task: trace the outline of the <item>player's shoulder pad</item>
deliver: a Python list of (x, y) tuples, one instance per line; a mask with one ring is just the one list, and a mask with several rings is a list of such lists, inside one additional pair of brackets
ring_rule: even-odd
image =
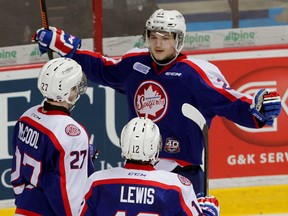
[(214, 71), (219, 72), (219, 68), (215, 65), (207, 60), (198, 58), (188, 57), (187, 59), (183, 59), (182, 62), (183, 62), (190, 66), (194, 68), (196, 64), (199, 68), (200, 68), (205, 71), (211, 71), (209, 72)]
[(207, 60), (205, 59), (196, 58), (192, 57), (189, 57), (185, 60), (190, 62), (198, 65), (200, 66), (204, 65), (203, 66), (217, 67), (216, 66)]
[(181, 175), (175, 173), (164, 171), (166, 170), (157, 170), (153, 172), (156, 172), (157, 174), (153, 175), (158, 177), (156, 178), (160, 181), (162, 181), (168, 184), (176, 185), (180, 186), (182, 185), (186, 186), (190, 186), (192, 185), (191, 181), (187, 178)]
[(31, 107), (24, 112), (21, 116), (20, 118), (24, 116), (30, 116), (31, 114), (31, 112), (36, 112), (34, 111), (38, 110), (39, 107), (41, 107), (41, 105), (34, 105), (36, 106)]
[(177, 176), (180, 182), (181, 183), (186, 186), (190, 186), (192, 184), (190, 180), (187, 178), (179, 174), (177, 174)]
[(121, 178), (123, 173), (124, 168), (120, 167), (114, 167), (110, 169), (100, 170), (93, 173), (89, 176), (86, 182), (86, 193), (92, 187), (93, 183), (98, 182), (100, 182), (104, 180), (104, 182), (108, 182), (105, 180)]

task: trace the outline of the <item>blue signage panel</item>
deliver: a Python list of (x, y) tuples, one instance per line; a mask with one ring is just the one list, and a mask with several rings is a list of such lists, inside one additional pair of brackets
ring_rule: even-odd
[[(89, 87), (85, 95), (82, 95), (72, 113), (72, 117), (81, 124), (85, 126), (93, 144), (99, 151), (98, 157), (94, 162), (96, 170), (105, 169), (124, 165), (120, 154), (120, 150), (118, 146), (119, 137), (122, 128), (128, 120), (128, 115), (126, 101), (126, 97), (107, 87), (97, 85), (93, 83), (89, 82)], [(41, 104), (44, 99), (37, 88), (37, 78), (40, 68), (32, 68), (30, 69), (18, 69), (0, 72), (0, 160), (0, 201), (9, 200), (14, 199), (13, 190), (10, 184), (11, 165), (13, 152), (11, 144), (14, 125), (19, 117), (28, 109), (34, 105)]]

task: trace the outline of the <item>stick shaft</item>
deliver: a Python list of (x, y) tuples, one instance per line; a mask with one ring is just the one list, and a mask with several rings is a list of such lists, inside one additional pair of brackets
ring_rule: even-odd
[(201, 130), (203, 135), (204, 141), (204, 194), (206, 197), (209, 193), (209, 168), (209, 151), (208, 132), (208, 127), (206, 123), (206, 120), (199, 110), (198, 110), (193, 106), (187, 103), (184, 103), (182, 106), (182, 111), (183, 115), (191, 120), (197, 124)]
[[(46, 4), (45, 0), (40, 0), (40, 1), (41, 17), (43, 26), (45, 30), (46, 29), (49, 30), (49, 26), (47, 12)], [(50, 60), (53, 59), (53, 54), (51, 50), (49, 48), (48, 51), (48, 56)]]
[(202, 131), (204, 138), (205, 144), (204, 148), (205, 152), (204, 159), (204, 184), (205, 182), (204, 189), (204, 194), (205, 196), (209, 195), (209, 174), (209, 150), (208, 133), (208, 127), (209, 126), (205, 125)]

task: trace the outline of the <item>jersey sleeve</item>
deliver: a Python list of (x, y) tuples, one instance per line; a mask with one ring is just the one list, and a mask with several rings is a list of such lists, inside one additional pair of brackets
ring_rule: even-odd
[[(191, 215), (202, 215), (203, 213), (200, 206), (199, 205), (196, 195), (194, 191), (193, 186), (189, 179), (180, 175), (177, 176), (177, 177), (178, 179), (178, 183), (176, 179), (175, 181), (180, 185), (181, 191), (180, 195), (181, 193), (180, 199), (185, 205), (183, 203), (183, 212), (184, 210), (187, 215), (193, 214)], [(186, 205), (186, 210), (185, 208)]]
[[(54, 162), (54, 169), (47, 173), (45, 180), (45, 193), (52, 204), (55, 208), (55, 212), (57, 212), (57, 205), (63, 205), (66, 212), (71, 211), (71, 215), (77, 215), (84, 192), (84, 185), (91, 171), (91, 162), (88, 144), (88, 137), (85, 130), (75, 123), (73, 124), (66, 124), (65, 130), (60, 131), (56, 135), (57, 139), (52, 138), (53, 144), (57, 150), (54, 155), (52, 155), (50, 159)], [(68, 129), (66, 127), (74, 127)], [(58, 195), (60, 191), (61, 196)], [(76, 130), (80, 131), (75, 133)], [(57, 197), (57, 191), (59, 192)], [(54, 193), (50, 192), (54, 191)]]
[(92, 51), (78, 49), (73, 57), (73, 59), (77, 61), (82, 67), (82, 69), (86, 75), (88, 79), (95, 83), (110, 87), (116, 90), (121, 93), (125, 93), (125, 89), (123, 87), (123, 83), (129, 74), (130, 70), (128, 69), (131, 68), (129, 58), (122, 57), (121, 59), (116, 59), (104, 56), (99, 53), (91, 52)]
[[(252, 102), (252, 98), (250, 95), (241, 93), (237, 91), (231, 87), (226, 79), (218, 68), (214, 65), (204, 60), (194, 59), (185, 60), (186, 66), (190, 68), (190, 72), (185, 75), (185, 80), (183, 82), (191, 92), (198, 104), (201, 112), (204, 113), (204, 116), (209, 116), (211, 120), (215, 115), (217, 115), (226, 118), (238, 124), (246, 127), (255, 128), (263, 126), (258, 123), (255, 119), (251, 113), (249, 109)], [(209, 126), (211, 122), (208, 121)]]

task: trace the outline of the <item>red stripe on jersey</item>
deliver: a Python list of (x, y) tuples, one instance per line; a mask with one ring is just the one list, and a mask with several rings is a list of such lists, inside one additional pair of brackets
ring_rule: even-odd
[[(144, 185), (147, 186), (151, 187), (151, 186), (155, 187), (159, 187), (166, 190), (174, 190), (178, 192), (179, 194), (180, 204), (185, 212), (188, 214), (186, 215), (192, 216), (192, 213), (186, 204), (182, 195), (181, 190), (182, 189), (175, 185), (169, 185), (159, 182), (150, 180), (132, 179), (120, 178), (117, 178), (113, 179), (106, 179), (102, 180), (94, 181), (89, 191), (85, 196), (85, 200), (87, 200), (91, 197), (93, 189), (93, 187), (99, 186), (100, 185), (119, 184), (119, 182), (121, 182), (120, 184), (123, 185), (138, 184), (142, 186)], [(82, 212), (85, 212), (86, 210), (88, 208), (85, 208), (85, 211)]]
[[(86, 205), (84, 205), (83, 209), (81, 211), (80, 216), (82, 216), (86, 213), (88, 206)], [(86, 199), (85, 198), (85, 200), (86, 200)]]
[(59, 110), (55, 110), (45, 111), (44, 113), (43, 108), (44, 107), (39, 107), (37, 111), (43, 114), (48, 115), (64, 115), (69, 116), (69, 114), (68, 114), (63, 111)]
[(19, 214), (25, 216), (41, 216), (41, 215), (34, 212), (30, 211), (24, 209), (16, 208), (15, 214)]
[(82, 54), (91, 56), (95, 58), (101, 59), (103, 63), (105, 66), (109, 66), (116, 65), (118, 63), (116, 59), (111, 58), (103, 56), (99, 53), (90, 51), (88, 50), (79, 50), (77, 49), (75, 53), (78, 54)]
[[(83, 50), (77, 49), (75, 53), (78, 54), (83, 54), (88, 55), (93, 57), (98, 58), (102, 60), (104, 64), (105, 65), (109, 66), (114, 65), (118, 63), (120, 59), (119, 57), (112, 58), (110, 57), (106, 57), (101, 54), (101, 53), (89, 51), (90, 50)], [(123, 59), (136, 56), (150, 55), (149, 52), (130, 52), (132, 53), (128, 53), (122, 56), (121, 59)]]
[(184, 166), (189, 166), (194, 165), (186, 161), (178, 159), (174, 159), (162, 157), (159, 159), (172, 160), (170, 161), (175, 161), (181, 166), (186, 167)]
[(155, 169), (152, 165), (146, 164), (140, 164), (126, 163), (124, 166), (124, 168), (129, 169), (138, 169), (150, 171), (155, 170)]
[(59, 166), (60, 174), (60, 178), (61, 192), (65, 209), (66, 215), (72, 215), (72, 214), (68, 198), (66, 187), (66, 182), (65, 165), (64, 163), (65, 153), (64, 149), (63, 149), (55, 135), (48, 129), (42, 125), (33, 120), (28, 117), (25, 116), (21, 118), (20, 119), (19, 121), (27, 122), (27, 123), (36, 128), (43, 133), (47, 135), (55, 146), (55, 147), (60, 153), (60, 161)]
[[(231, 101), (233, 102), (238, 99), (233, 95), (226, 91), (222, 88), (218, 88), (215, 86), (213, 84), (207, 76), (205, 72), (196, 64), (190, 61), (185, 59), (185, 60), (181, 61), (186, 63), (196, 70), (196, 71), (209, 86), (214, 89), (227, 98)], [(246, 97), (241, 97), (243, 98), (238, 98), (241, 100), (246, 102), (250, 104), (252, 103), (250, 99)]]
[(151, 54), (147, 51), (143, 52), (130, 52), (126, 54), (123, 55), (122, 58), (123, 59), (131, 57), (140, 56), (149, 55)]

